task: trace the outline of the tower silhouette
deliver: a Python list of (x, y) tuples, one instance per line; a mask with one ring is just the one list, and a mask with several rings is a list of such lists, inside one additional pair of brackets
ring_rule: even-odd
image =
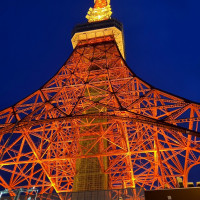
[(199, 136), (200, 128), (200, 104), (195, 103), (153, 87), (134, 74), (128, 66), (125, 60), (125, 54), (123, 28), (121, 23), (111, 18), (110, 0), (96, 0), (94, 8), (90, 8), (87, 17), (89, 23), (76, 26), (73, 32), (72, 39), (74, 50), (63, 66), (54, 77), (38, 90), (13, 106), (0, 111), (0, 186), (9, 190), (23, 188), (30, 188), (35, 187), (40, 189), (40, 193), (45, 193), (96, 190), (143, 187), (147, 189), (172, 188), (177, 186), (177, 178), (182, 177), (184, 186), (187, 186), (189, 169), (200, 163), (200, 140)]

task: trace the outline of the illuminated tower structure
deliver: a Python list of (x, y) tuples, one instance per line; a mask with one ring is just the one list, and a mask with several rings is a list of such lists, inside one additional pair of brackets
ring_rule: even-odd
[(87, 17), (88, 23), (76, 26), (73, 33), (72, 40), (74, 50), (63, 66), (55, 76), (37, 91), (14, 105), (0, 112), (0, 187), (9, 189), (28, 188), (35, 187), (40, 189), (40, 193), (62, 192), (124, 188), (144, 187), (148, 189), (170, 188), (177, 187), (176, 177), (183, 178), (184, 185), (187, 185), (189, 172), (192, 167), (200, 163), (200, 140), (199, 136), (200, 128), (200, 105), (153, 87), (134, 74), (128, 66), (125, 60), (125, 53), (122, 24), (111, 18), (110, 0), (96, 0), (94, 8), (90, 8)]

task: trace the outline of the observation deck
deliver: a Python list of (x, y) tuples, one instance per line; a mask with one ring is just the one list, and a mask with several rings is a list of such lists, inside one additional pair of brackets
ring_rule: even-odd
[(71, 39), (73, 47), (74, 48), (77, 46), (80, 41), (84, 40), (88, 40), (90, 39), (103, 37), (108, 36), (114, 36), (114, 38), (116, 42), (120, 52), (125, 60), (125, 49), (124, 36), (123, 27), (122, 23), (115, 19), (110, 19), (103, 21), (90, 23), (86, 23), (75, 26), (75, 27), (72, 32), (72, 39)]

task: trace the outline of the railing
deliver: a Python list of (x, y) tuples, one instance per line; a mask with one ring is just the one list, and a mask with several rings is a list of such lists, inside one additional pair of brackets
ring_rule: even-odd
[(92, 30), (97, 29), (106, 28), (115, 26), (116, 27), (120, 30), (123, 31), (123, 27), (122, 23), (115, 19), (109, 19), (111, 20), (99, 21), (101, 22), (86, 23), (77, 25), (73, 30), (71, 36), (72, 34), (72, 38), (74, 34), (78, 32), (83, 32)]
[(21, 195), (16, 199), (16, 195), (15, 197), (2, 196), (0, 199), (0, 200), (61, 200), (59, 199), (64, 200), (144, 200), (144, 192), (143, 188), (137, 188), (133, 189), (131, 188), (127, 188), (129, 189), (125, 189), (105, 190), (94, 191), (74, 192), (65, 193), (53, 194), (48, 194), (28, 195)]

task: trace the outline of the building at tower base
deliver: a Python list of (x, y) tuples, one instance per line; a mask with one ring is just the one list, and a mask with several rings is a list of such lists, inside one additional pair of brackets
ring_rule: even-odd
[(200, 188), (198, 187), (194, 188), (185, 188), (169, 189), (159, 190), (145, 191), (145, 200), (199, 200), (200, 198)]

